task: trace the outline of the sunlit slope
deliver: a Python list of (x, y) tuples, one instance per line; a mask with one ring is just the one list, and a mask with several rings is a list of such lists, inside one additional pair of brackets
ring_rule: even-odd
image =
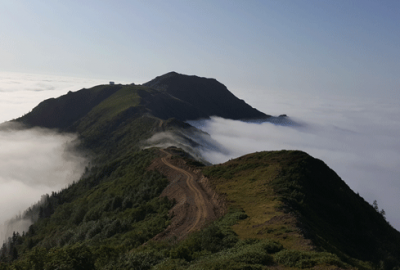
[(225, 194), (227, 200), (232, 207), (243, 209), (249, 217), (241, 221), (232, 227), (241, 238), (265, 238), (277, 240), (282, 243), (285, 248), (297, 250), (309, 250), (314, 248), (336, 254), (345, 262), (353, 264), (355, 259), (377, 263), (381, 261), (396, 262), (396, 258), (400, 258), (400, 233), (388, 224), (382, 215), (378, 212), (361, 197), (353, 192), (338, 175), (321, 161), (299, 151), (281, 151), (277, 152), (265, 152), (250, 154), (217, 166), (207, 167), (204, 171), (220, 194)]

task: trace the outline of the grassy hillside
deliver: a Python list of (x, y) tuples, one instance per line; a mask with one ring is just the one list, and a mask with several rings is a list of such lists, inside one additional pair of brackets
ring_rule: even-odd
[[(392, 269), (396, 266), (400, 267), (400, 233), (388, 224), (383, 216), (357, 194), (352, 191), (334, 172), (321, 161), (313, 158), (305, 153), (297, 151), (281, 151), (277, 152), (265, 152), (252, 154), (233, 160), (221, 165), (209, 167), (204, 170), (205, 175), (211, 178), (216, 190), (220, 193), (224, 194), (233, 207), (241, 209), (250, 216), (232, 227), (241, 239), (253, 238), (258, 239), (271, 239), (280, 242), (288, 251), (308, 254), (311, 250), (333, 254), (343, 263), (355, 266), (361, 269), (373, 269), (371, 265), (378, 265), (386, 269)], [(299, 258), (285, 264), (283, 259), (276, 258), (278, 262), (284, 262), (283, 264), (301, 266), (303, 261)]]
[[(39, 209), (40, 217), (24, 236), (16, 235), (11, 240), (11, 244), (2, 260), (12, 260), (16, 249), (18, 259), (11, 263), (21, 269), (311, 269), (398, 269), (398, 232), (391, 227), (377, 211), (360, 197), (352, 192), (342, 180), (321, 161), (299, 151), (264, 152), (247, 155), (220, 165), (200, 167), (216, 191), (224, 196), (230, 209), (225, 216), (179, 242), (171, 239), (141, 245), (169, 225), (168, 211), (174, 202), (157, 197), (168, 182), (158, 173), (145, 170), (154, 156), (155, 149), (137, 152), (108, 164), (94, 168), (77, 183), (62, 191), (48, 196)], [(360, 219), (352, 225), (347, 219), (352, 216)], [(0, 264), (3, 269), (8, 269), (9, 264)], [(28, 214), (37, 210), (29, 209)], [(63, 264), (66, 268), (56, 268)]]

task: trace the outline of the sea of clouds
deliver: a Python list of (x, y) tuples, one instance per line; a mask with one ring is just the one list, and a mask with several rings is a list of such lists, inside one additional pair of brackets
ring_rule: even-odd
[(379, 208), (385, 210), (387, 219), (396, 229), (400, 230), (400, 212), (398, 211), (400, 203), (400, 107), (397, 101), (381, 98), (369, 99), (361, 97), (343, 97), (327, 96), (321, 97), (293, 94), (286, 94), (270, 92), (249, 91), (245, 92), (236, 91), (235, 94), (263, 112), (274, 115), (285, 114), (300, 125), (295, 127), (278, 125), (266, 122), (261, 124), (248, 123), (224, 119), (215, 117), (210, 120), (188, 122), (210, 134), (227, 152), (223, 153), (204, 149), (202, 155), (212, 163), (221, 163), (248, 153), (267, 150), (295, 149), (305, 151), (314, 157), (322, 160), (337, 173), (350, 187), (354, 191), (360, 194), (369, 204), (377, 200)]
[[(13, 231), (26, 231), (32, 220), (24, 220), (18, 223), (14, 223), (12, 229), (3, 223), (21, 213), (34, 203), (38, 202), (43, 194), (51, 194), (52, 191), (58, 191), (80, 178), (88, 162), (84, 154), (74, 151), (74, 145), (78, 143), (76, 135), (70, 134), (60, 134), (50, 130), (36, 128), (34, 129), (27, 129), (17, 125), (7, 123), (0, 126), (0, 230), (0, 239), (4, 239), (10, 236)], [(18, 228), (14, 227), (18, 224)]]

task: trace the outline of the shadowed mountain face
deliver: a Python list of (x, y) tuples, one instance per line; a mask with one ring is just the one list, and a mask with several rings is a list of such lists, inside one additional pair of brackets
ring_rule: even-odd
[(206, 118), (217, 116), (230, 119), (252, 120), (269, 119), (269, 116), (253, 108), (233, 95), (225, 86), (214, 79), (209, 79), (192, 76), (183, 75), (172, 72), (157, 78), (143, 85), (101, 85), (91, 88), (69, 93), (56, 99), (52, 98), (42, 102), (29, 113), (16, 120), (31, 126), (39, 126), (49, 128), (56, 128), (62, 130), (77, 131), (77, 127), (81, 126), (84, 121), (86, 126), (90, 122), (94, 123), (99, 118), (115, 117), (125, 112), (125, 117), (135, 111), (135, 116), (146, 114), (165, 120), (171, 118), (175, 118), (182, 121)]
[[(250, 119), (267, 119), (269, 116), (253, 108), (232, 94), (225, 86), (214, 79), (210, 79), (193, 76), (182, 75), (174, 72), (170, 72), (162, 76), (160, 76), (144, 84), (145, 85), (166, 93), (190, 105), (198, 111), (200, 117), (218, 116), (224, 118), (239, 120)], [(183, 119), (187, 121), (191, 119)]]
[(97, 86), (90, 89), (83, 89), (76, 92), (71, 92), (58, 98), (54, 98), (48, 99), (42, 102), (29, 113), (18, 119), (17, 120), (29, 125), (50, 128), (66, 129), (72, 125), (76, 121), (83, 117), (94, 107), (122, 88), (122, 86), (110, 85), (106, 85), (104, 86)]

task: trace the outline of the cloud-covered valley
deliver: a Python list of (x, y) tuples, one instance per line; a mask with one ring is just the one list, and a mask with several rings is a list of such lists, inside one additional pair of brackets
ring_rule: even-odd
[[(4, 237), (4, 228), (2, 224), (7, 220), (16, 216), (41, 199), (42, 195), (54, 191), (58, 191), (74, 181), (79, 179), (87, 163), (86, 159), (83, 154), (72, 151), (73, 146), (77, 143), (75, 134), (60, 134), (53, 131), (42, 129), (28, 129), (8, 123), (3, 122), (17, 118), (28, 112), (43, 100), (65, 94), (69, 91), (75, 91), (87, 87), (92, 87), (105, 81), (68, 77), (9, 73), (0, 73), (0, 211), (0, 242)], [(12, 229), (25, 231), (30, 221), (20, 223), (21, 227)]]
[[(25, 129), (18, 126), (6, 123), (0, 126), (0, 214), (0, 238), (4, 239), (2, 236), (4, 229), (1, 224), (25, 210), (34, 203), (39, 201), (43, 194), (49, 194), (53, 191), (58, 191), (80, 178), (87, 164), (87, 160), (84, 155), (73, 150), (74, 144), (77, 144), (77, 137), (71, 134), (60, 134), (44, 129)], [(25, 226), (30, 225), (28, 220)]]
[(350, 187), (354, 191), (359, 193), (364, 199), (370, 203), (377, 199), (379, 208), (385, 210), (388, 221), (396, 228), (400, 230), (400, 214), (398, 210), (400, 203), (400, 146), (399, 142), (400, 126), (400, 109), (396, 103), (389, 100), (367, 100), (348, 97), (324, 98), (304, 96), (286, 95), (271, 93), (256, 94), (248, 93), (235, 93), (257, 108), (267, 113), (279, 114), (287, 113), (290, 118), (301, 125), (297, 127), (275, 125), (267, 122), (260, 124), (248, 123), (219, 118), (203, 121), (195, 121), (190, 123), (208, 133), (228, 152), (224, 153), (205, 150), (201, 154), (212, 163), (220, 163), (245, 154), (258, 151), (279, 150), (284, 149), (305, 151), (314, 157), (322, 160), (338, 174)]

